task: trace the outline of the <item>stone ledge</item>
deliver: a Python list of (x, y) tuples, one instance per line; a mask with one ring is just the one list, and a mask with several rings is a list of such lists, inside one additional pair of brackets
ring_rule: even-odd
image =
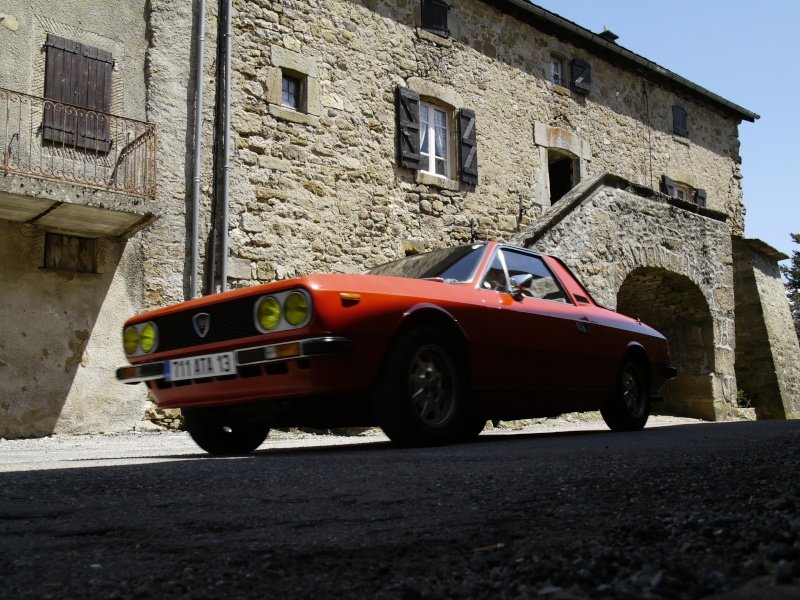
[(268, 107), (269, 113), (273, 116), (280, 119), (296, 123), (316, 127), (320, 126), (320, 118), (314, 115), (299, 112), (274, 104), (269, 104)]
[(453, 42), (451, 38), (440, 35), (419, 27), (417, 27), (416, 32), (419, 39), (425, 40), (444, 47), (451, 47)]
[(458, 180), (454, 180), (422, 171), (415, 171), (415, 182), (419, 184), (426, 185), (452, 191), (460, 191), (460, 183)]

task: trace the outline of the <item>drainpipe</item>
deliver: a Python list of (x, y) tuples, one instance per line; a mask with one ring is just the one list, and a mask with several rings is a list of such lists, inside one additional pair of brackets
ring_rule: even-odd
[(223, 151), (224, 155), (223, 162), (222, 203), (220, 265), (220, 283), (221, 291), (226, 291), (228, 287), (227, 280), (228, 238), (228, 224), (229, 202), (228, 196), (229, 182), (229, 157), (230, 135), (231, 105), (231, 74), (232, 32), (232, 0), (227, 0), (225, 20), (225, 95)]
[(198, 27), (196, 69), (195, 115), (194, 130), (194, 153), (192, 205), (191, 257), (190, 290), (190, 298), (195, 298), (197, 294), (197, 287), (199, 256), (199, 222), (200, 200), (201, 142), (204, 57), (205, 17), (205, 0), (198, 0)]

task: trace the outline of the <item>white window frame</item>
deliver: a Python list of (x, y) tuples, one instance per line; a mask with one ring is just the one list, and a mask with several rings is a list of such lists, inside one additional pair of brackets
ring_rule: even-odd
[(551, 52), (549, 60), (549, 76), (551, 83), (564, 87), (566, 86), (565, 75), (565, 59), (561, 56)]
[[(451, 121), (452, 112), (445, 108), (421, 100), (419, 104), (420, 116), (420, 152), (421, 162), (420, 171), (439, 177), (452, 179), (452, 172)], [(444, 152), (443, 156), (437, 156), (435, 151), (437, 138), (442, 140), (441, 146)], [(434, 117), (438, 113), (443, 116), (444, 127), (437, 123)], [(423, 144), (427, 139), (429, 148), (433, 148), (435, 152), (427, 152), (423, 151)], [(442, 165), (442, 172), (437, 171), (437, 161)]]

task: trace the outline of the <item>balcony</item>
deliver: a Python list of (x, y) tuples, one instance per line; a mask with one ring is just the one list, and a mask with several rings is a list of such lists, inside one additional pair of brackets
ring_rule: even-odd
[(22, 93), (0, 88), (0, 150), (2, 157), (0, 168), (0, 219), (36, 225), (50, 231), (86, 237), (129, 237), (155, 220), (157, 134), (155, 124), (89, 110)]

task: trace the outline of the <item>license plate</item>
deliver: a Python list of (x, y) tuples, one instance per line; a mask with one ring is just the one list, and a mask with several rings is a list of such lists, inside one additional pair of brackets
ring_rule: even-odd
[(175, 359), (168, 361), (165, 376), (166, 381), (176, 381), (194, 379), (207, 378), (232, 374), (236, 373), (236, 366), (234, 352), (221, 353)]

